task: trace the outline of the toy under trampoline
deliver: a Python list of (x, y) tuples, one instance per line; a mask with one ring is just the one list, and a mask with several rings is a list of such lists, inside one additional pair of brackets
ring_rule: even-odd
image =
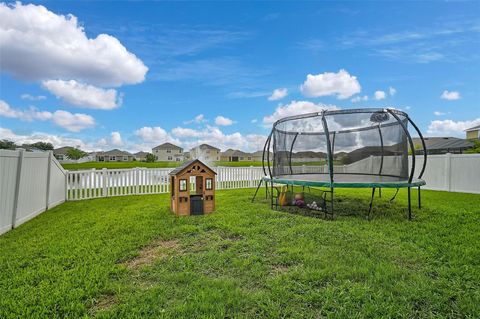
[[(418, 204), (421, 208), (420, 187), (426, 184), (421, 178), (426, 167), (427, 157), (423, 136), (418, 128), (404, 111), (388, 109), (358, 109), (325, 111), (283, 118), (274, 123), (272, 130), (264, 146), (262, 162), (265, 176), (258, 186), (255, 195), (264, 181), (266, 192), (270, 194), (272, 208), (279, 206), (274, 191), (276, 185), (284, 185), (327, 188), (330, 193), (330, 208), (324, 213), (334, 216), (334, 188), (373, 188), (369, 212), (371, 211), (375, 190), (383, 188), (397, 188), (394, 198), (400, 188), (408, 188), (408, 215), (411, 219), (411, 187), (418, 188)], [(419, 144), (415, 145), (408, 129), (409, 123), (419, 136)], [(419, 159), (415, 157), (416, 153), (424, 155)]]

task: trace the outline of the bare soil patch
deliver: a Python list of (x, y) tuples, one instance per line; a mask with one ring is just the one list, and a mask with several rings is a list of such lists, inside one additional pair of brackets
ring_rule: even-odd
[(140, 250), (138, 256), (126, 262), (126, 266), (130, 269), (137, 269), (144, 266), (152, 264), (156, 259), (163, 258), (167, 256), (169, 252), (178, 250), (180, 246), (177, 240), (170, 240), (156, 239), (151, 243)]

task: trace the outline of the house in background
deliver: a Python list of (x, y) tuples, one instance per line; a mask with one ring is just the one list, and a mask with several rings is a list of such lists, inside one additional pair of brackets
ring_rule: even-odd
[(100, 162), (126, 162), (133, 161), (134, 156), (131, 153), (117, 149), (114, 149), (109, 151), (103, 152), (96, 152), (95, 155), (95, 161)]
[(478, 125), (476, 126), (465, 130), (466, 134), (466, 139), (480, 139), (480, 125)]
[(156, 161), (174, 161), (179, 162), (184, 160), (183, 152), (183, 148), (182, 148), (171, 143), (164, 143), (162, 144), (157, 146), (152, 149), (152, 154), (153, 154), (157, 157)]
[[(427, 154), (441, 154), (452, 153), (461, 154), (466, 150), (471, 148), (475, 145), (471, 141), (464, 139), (457, 138), (453, 137), (425, 137), (424, 139), (427, 151)], [(416, 149), (417, 149), (416, 154), (423, 154), (422, 148), (422, 144), (420, 138), (413, 138), (413, 143)]]
[(53, 150), (53, 154), (55, 158), (59, 161), (63, 161), (68, 160), (68, 156), (67, 154), (69, 150), (73, 148), (74, 147), (66, 146), (65, 147), (61, 147)]
[(150, 153), (141, 151), (133, 154), (135, 160), (138, 161), (146, 161), (146, 156)]
[(186, 161), (191, 159), (190, 154), (190, 152), (188, 151), (186, 151), (182, 153), (183, 157), (183, 160)]
[(220, 149), (217, 148), (207, 144), (202, 144), (190, 150), (190, 158), (193, 159), (199, 159), (206, 162), (220, 161)]
[(241, 151), (239, 150), (229, 149), (224, 152), (220, 152), (220, 160), (223, 161), (231, 162), (248, 161), (252, 161), (253, 159), (252, 154)]

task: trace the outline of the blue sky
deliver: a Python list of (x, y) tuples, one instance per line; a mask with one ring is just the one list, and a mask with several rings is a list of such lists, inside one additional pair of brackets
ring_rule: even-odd
[(274, 120), (282, 116), (330, 108), (394, 107), (406, 110), (426, 135), (463, 136), (465, 127), (480, 125), (480, 2), (364, 2), (247, 2), (97, 2), (44, 1), (24, 4), (3, 4), (0, 8), (0, 138), (8, 138), (21, 143), (41, 139), (53, 142), (55, 146), (76, 145), (88, 150), (118, 148), (134, 151), (145, 150), (168, 140), (188, 148), (201, 142), (253, 151), (259, 149)]

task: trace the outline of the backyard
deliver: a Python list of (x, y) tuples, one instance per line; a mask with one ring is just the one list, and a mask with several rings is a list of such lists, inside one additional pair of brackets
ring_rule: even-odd
[(207, 216), (178, 218), (169, 213), (168, 194), (118, 197), (68, 202), (58, 206), (0, 237), (0, 318), (52, 317), (168, 317), (175, 318), (272, 317), (312, 318), (325, 317), (363, 318), (368, 317), (479, 317), (480, 310), (480, 195), (429, 191), (423, 191), (423, 210), (415, 209), (416, 218), (410, 222), (406, 219), (406, 192), (401, 190), (396, 200), (390, 207), (388, 200), (394, 191), (384, 190), (383, 197), (375, 200), (373, 218), (369, 221), (364, 218), (370, 194), (368, 190), (340, 190), (338, 200), (343, 206), (343, 214), (332, 221), (302, 215), (270, 210), (269, 204), (263, 199), (250, 203), (254, 189), (217, 191), (217, 211)]

